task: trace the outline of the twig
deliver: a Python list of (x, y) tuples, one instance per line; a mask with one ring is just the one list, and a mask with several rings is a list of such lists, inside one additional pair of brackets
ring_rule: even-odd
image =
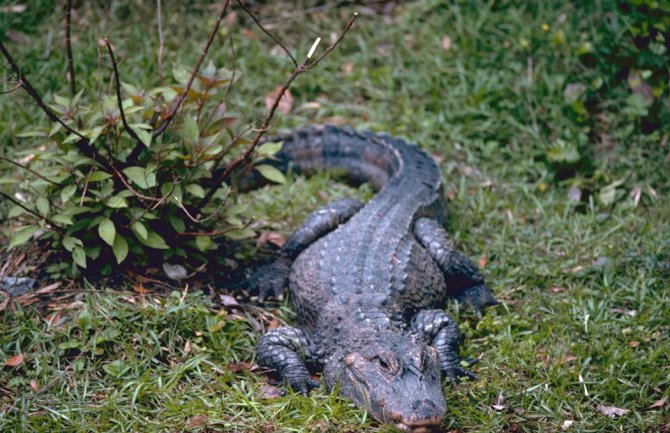
[[(143, 146), (143, 143), (132, 128), (128, 125), (126, 117), (124, 111), (122, 101), (121, 91), (120, 86), (120, 78), (117, 63), (113, 51), (112, 47), (107, 37), (105, 37), (104, 41), (107, 47), (108, 51), (112, 64), (115, 80), (115, 87), (117, 99), (117, 103), (120, 113), (120, 115), (124, 128), (129, 135), (136, 141), (138, 146)], [(129, 162), (130, 161), (134, 160), (129, 157), (128, 158)]]
[(35, 171), (24, 165), (5, 157), (1, 156), (0, 155), (0, 160), (3, 160), (23, 169), (31, 173), (41, 179), (47, 182), (60, 187), (61, 187), (62, 189), (63, 185), (57, 182), (51, 180), (47, 178)]
[(9, 90), (5, 91), (0, 91), (0, 94), (3, 95), (5, 94), (9, 94), (17, 90), (22, 87), (21, 83), (17, 83), (14, 87)]
[(74, 67), (73, 57), (71, 45), (71, 20), (72, 0), (67, 0), (65, 19), (65, 31), (66, 53), (67, 57), (68, 71), (71, 95), (74, 97), (76, 94), (76, 85)]
[(296, 68), (299, 66), (297, 61), (287, 48), (264, 27), (250, 9), (248, 9), (246, 5), (240, 0), (236, 0), (237, 2), (263, 32), (282, 48), (287, 55), (289, 56), (293, 63)]
[(313, 62), (309, 63), (310, 58), (306, 56), (303, 61), (290, 75), (276, 96), (271, 107), (263, 120), (260, 128), (256, 129), (257, 133), (254, 139), (245, 151), (232, 161), (230, 165), (218, 176), (205, 196), (198, 204), (195, 209), (197, 211), (203, 208), (210, 200), (229, 174), (235, 170), (240, 164), (247, 160), (269, 128), (270, 123), (281, 100), (293, 81), (301, 74), (308, 71), (313, 68), (338, 45), (351, 28), (359, 14), (355, 12), (343, 31), (341, 33), (337, 40), (332, 43), (321, 55), (316, 58)]
[(50, 120), (60, 124), (69, 132), (76, 135), (82, 139), (87, 140), (84, 136), (70, 127), (55, 114), (50, 110), (36, 92), (25, 76), (24, 76), (12, 57), (2, 42), (0, 40), (0, 51), (8, 62), (12, 70), (17, 77), (18, 81), (25, 90), (45, 113)]
[(157, 26), (159, 39), (158, 60), (158, 66), (157, 64), (160, 85), (163, 86), (164, 79), (162, 70), (164, 47), (164, 38), (162, 28), (162, 21), (161, 0), (157, 0)]
[(229, 227), (225, 229), (220, 230), (216, 230), (208, 232), (183, 232), (176, 234), (179, 236), (216, 236), (224, 234), (230, 232), (239, 230), (243, 230), (249, 227), (256, 219), (252, 217), (248, 222), (243, 225), (239, 226), (235, 226)]
[(200, 224), (209, 220), (218, 214), (223, 207), (227, 201), (229, 195), (230, 189), (228, 193), (224, 199), (213, 213), (207, 217), (200, 219), (193, 216), (188, 210), (180, 201), (176, 196), (174, 199), (177, 204), (191, 221), (197, 224)]
[(36, 217), (47, 221), (54, 230), (63, 235), (64, 230), (60, 227), (55, 224), (49, 217), (41, 215), (40, 214), (24, 205), (20, 202), (4, 192), (0, 191), (0, 195), (3, 196), (16, 205), (20, 207), (29, 213)]
[(209, 38), (202, 51), (195, 67), (178, 100), (167, 117), (159, 127), (153, 132), (153, 138), (160, 136), (165, 130), (172, 120), (184, 101), (195, 79), (213, 41), (218, 31), (220, 24), (224, 17), (230, 4), (231, 0), (227, 0), (210, 34)]

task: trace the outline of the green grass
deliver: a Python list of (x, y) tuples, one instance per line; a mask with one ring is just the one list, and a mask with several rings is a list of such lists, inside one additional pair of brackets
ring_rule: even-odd
[[(477, 322), (469, 310), (450, 306), (466, 337), (463, 354), (482, 357), (475, 369), (481, 380), (444, 388), (449, 407), (444, 429), (462, 432), (555, 432), (568, 420), (575, 420), (567, 432), (658, 431), (670, 423), (669, 407), (649, 409), (654, 402), (670, 396), (670, 217), (667, 124), (651, 134), (641, 134), (643, 116), (635, 114), (625, 79), (618, 80), (585, 62), (580, 46), (603, 44), (602, 22), (608, 11), (598, 2), (531, 2), (425, 1), (405, 5), (394, 16), (363, 15), (341, 47), (317, 69), (299, 78), (293, 90), (296, 109), (279, 123), (287, 127), (342, 118), (355, 127), (387, 131), (418, 142), (441, 158), (450, 215), (447, 228), (463, 249), (475, 259), (488, 258), (484, 273), (502, 303)], [(0, 369), (0, 431), (252, 431), (387, 431), (349, 403), (320, 388), (308, 397), (290, 394), (272, 399), (263, 398), (264, 377), (245, 368), (252, 359), (260, 325), (276, 317), (292, 320), (286, 307), (223, 309), (215, 299), (188, 291), (141, 296), (129, 289), (84, 286), (75, 303), (61, 313), (28, 307), (0, 313), (0, 362), (21, 352), (26, 356), (20, 367)], [(84, 8), (74, 52), (81, 86), (87, 85), (93, 96), (108, 72), (99, 73), (95, 41), (106, 33), (116, 43), (124, 79), (138, 85), (154, 86), (156, 34), (150, 10), (135, 10), (135, 3), (112, 2), (111, 9)], [(242, 199), (266, 216), (266, 227), (288, 234), (316, 205), (350, 193), (369, 198), (370, 190), (352, 191), (323, 176), (262, 190)], [(240, 23), (231, 29), (238, 54), (237, 66), (244, 74), (233, 95), (236, 106), (254, 116), (262, 112), (264, 98), (291, 70), (286, 58), (267, 54), (272, 41), (244, 36)], [(65, 59), (55, 46), (48, 60), (42, 60), (49, 27), (59, 32), (61, 15), (43, 21), (44, 32), (32, 33), (24, 44), (10, 46), (39, 90), (65, 92)], [(167, 8), (167, 63), (194, 63), (210, 23), (201, 13)], [(35, 144), (13, 137), (31, 122), (45, 120), (23, 94), (0, 95), (0, 152), (10, 155)], [(345, 8), (280, 22), (273, 30), (298, 52), (305, 52), (315, 37), (340, 29), (352, 10)], [(606, 87), (588, 90), (598, 97), (597, 108), (583, 111), (564, 96), (567, 84), (580, 83), (590, 89), (599, 78)], [(624, 416), (609, 419), (595, 409), (600, 404), (631, 410)], [(579, 154), (577, 163), (556, 157), (562, 142)], [(211, 52), (213, 60), (227, 65), (229, 50), (220, 48)], [(582, 200), (576, 203), (569, 198), (571, 187), (581, 190)], [(32, 379), (45, 391), (37, 393), (29, 386)], [(503, 395), (502, 410), (491, 407)], [(445, 36), (452, 42), (448, 51), (442, 47)], [(639, 204), (631, 199), (639, 187)]]

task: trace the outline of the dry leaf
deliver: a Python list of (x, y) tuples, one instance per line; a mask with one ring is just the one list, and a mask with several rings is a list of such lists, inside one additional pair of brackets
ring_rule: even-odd
[(284, 393), (281, 389), (271, 385), (261, 385), (259, 389), (261, 397), (267, 399), (271, 399), (278, 398), (284, 395)]
[(577, 358), (571, 353), (569, 352), (563, 356), (561, 360), (561, 364), (568, 363), (573, 361)]
[(488, 258), (487, 255), (483, 255), (478, 261), (480, 267), (483, 269), (487, 266), (488, 262)]
[(270, 243), (276, 246), (281, 248), (283, 246), (287, 239), (285, 236), (279, 233), (271, 231), (263, 231), (259, 236), (256, 242), (256, 246), (257, 248), (261, 246), (266, 243)]
[(628, 344), (629, 347), (634, 348), (638, 347), (640, 343), (639, 341), (630, 341)]
[(567, 289), (563, 287), (558, 286), (554, 286), (550, 288), (550, 291), (554, 293), (558, 293), (566, 291)]
[(38, 392), (40, 391), (40, 387), (38, 383), (35, 379), (32, 379), (30, 382), (30, 386), (33, 391), (37, 393)]
[(146, 294), (150, 292), (148, 289), (144, 288), (143, 284), (140, 281), (140, 283), (133, 286), (133, 289), (136, 293), (141, 294)]
[(629, 195), (629, 196), (633, 202), (634, 207), (637, 207), (639, 203), (641, 196), (642, 188), (639, 186), (635, 186), (631, 191)]
[(190, 418), (187, 423), (186, 422), (187, 427), (193, 428), (194, 427), (201, 427), (206, 425), (207, 424), (207, 420), (208, 418), (206, 414), (199, 414)]
[(343, 64), (342, 69), (345, 76), (349, 76), (352, 74), (354, 65), (353, 64), (352, 62), (347, 62)]
[[(280, 100), (278, 104), (278, 109), (285, 115), (291, 112), (293, 105), (293, 97), (289, 89), (287, 89)], [(283, 86), (278, 86), (265, 97), (265, 106), (269, 111), (274, 104), (276, 99), (279, 95), (282, 90)]]
[(241, 362), (237, 363), (228, 363), (226, 368), (229, 372), (236, 373), (244, 371), (248, 371), (250, 372), (258, 370), (258, 365), (253, 363), (247, 362)]
[(574, 420), (565, 420), (561, 426), (561, 430), (567, 430), (574, 422)]
[(650, 409), (662, 408), (666, 403), (668, 398), (668, 397), (661, 398), (663, 399), (658, 400), (652, 404), (649, 408)]
[(170, 279), (178, 281), (187, 278), (188, 274), (187, 270), (181, 265), (177, 264), (163, 263), (162, 267), (165, 273)]
[(630, 410), (617, 407), (613, 406), (598, 405), (595, 410), (611, 418), (622, 416), (630, 412)]
[(11, 357), (5, 362), (5, 366), (12, 367), (16, 367), (20, 365), (24, 360), (24, 356), (23, 352), (18, 354)]
[(239, 306), (239, 302), (232, 296), (225, 294), (220, 294), (219, 297), (223, 306), (226, 307), (232, 307)]
[(452, 46), (452, 41), (450, 37), (448, 36), (444, 36), (442, 40), (442, 48), (446, 51), (450, 50)]

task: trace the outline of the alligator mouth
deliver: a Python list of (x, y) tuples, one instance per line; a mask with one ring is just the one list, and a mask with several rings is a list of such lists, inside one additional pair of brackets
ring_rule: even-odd
[(424, 433), (435, 432), (440, 426), (442, 422), (442, 418), (440, 417), (438, 418), (431, 418), (410, 423), (400, 422), (396, 423), (395, 427), (401, 431), (411, 433)]

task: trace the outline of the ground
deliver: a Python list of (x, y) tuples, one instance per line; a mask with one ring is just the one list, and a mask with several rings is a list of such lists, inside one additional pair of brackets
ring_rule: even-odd
[[(592, 54), (609, 41), (600, 24), (618, 17), (598, 2), (536, 2), (425, 1), (387, 7), (359, 6), (360, 19), (340, 47), (316, 69), (301, 77), (293, 87), (294, 109), (276, 126), (289, 127), (312, 123), (343, 123), (405, 137), (434, 153), (444, 175), (449, 215), (447, 227), (460, 246), (478, 262), (501, 304), (478, 321), (468, 309), (450, 306), (465, 336), (463, 355), (481, 358), (475, 369), (480, 379), (445, 388), (448, 409), (444, 431), (464, 432), (615, 431), (668, 431), (670, 383), (670, 202), (668, 123), (649, 127), (631, 81), (597, 66), (609, 59)], [(71, 288), (35, 305), (4, 305), (0, 320), (0, 431), (130, 431), (198, 431), (255, 432), (392, 431), (334, 394), (319, 388), (308, 397), (290, 393), (280, 397), (254, 366), (254, 346), (264, 325), (293, 320), (286, 305), (242, 305), (182, 283), (172, 290), (134, 286), (107, 287), (83, 281)], [(76, 24), (75, 58), (82, 82), (97, 90), (99, 75), (97, 39), (109, 34), (122, 56), (125, 80), (147, 86), (155, 80), (156, 34), (151, 7), (131, 2), (112, 2), (111, 10), (83, 6)], [(239, 109), (261, 114), (264, 98), (290, 73), (290, 62), (242, 13), (231, 28), (243, 76), (235, 95)], [(301, 177), (243, 198), (266, 215), (266, 228), (287, 235), (318, 204), (346, 194), (370, 197), (369, 187), (354, 191), (322, 176), (307, 180)], [(8, 43), (43, 92), (65, 92), (65, 56), (56, 46), (62, 39), (62, 14), (47, 15), (24, 29), (20, 42)], [(260, 15), (294, 52), (305, 53), (317, 35), (327, 39), (343, 25), (356, 7), (343, 5), (299, 11), (281, 19), (281, 7), (265, 6)], [(192, 64), (212, 22), (208, 6), (192, 1), (191, 11), (166, 8), (168, 63)], [(0, 95), (0, 151), (7, 156), (19, 151), (23, 142), (14, 136), (32, 122), (45, 119), (23, 94)], [(6, 203), (0, 202), (0, 220), (5, 237), (9, 232)], [(213, 49), (212, 59), (224, 63), (229, 52)]]

